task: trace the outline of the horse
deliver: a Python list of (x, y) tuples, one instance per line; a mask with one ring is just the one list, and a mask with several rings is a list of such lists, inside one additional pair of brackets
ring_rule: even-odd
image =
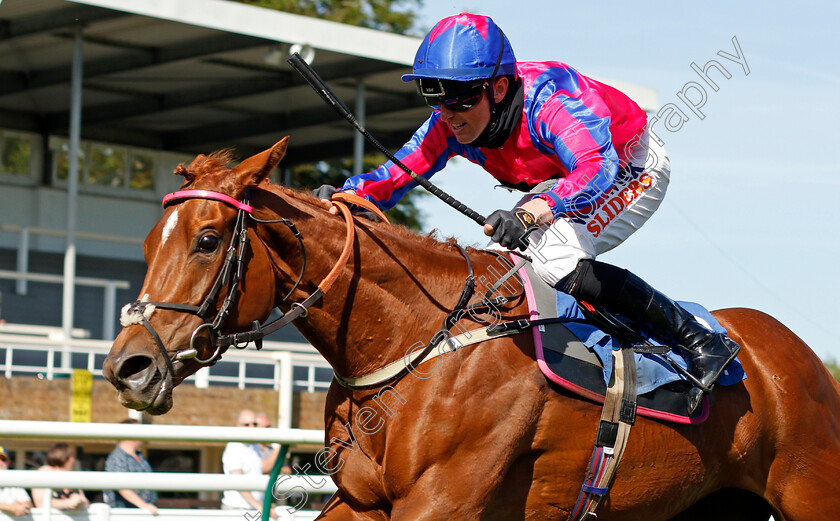
[[(407, 354), (429, 343), (453, 308), (471, 264), (477, 279), (498, 275), (498, 255), (467, 247), (345, 212), (335, 215), (314, 196), (272, 184), (267, 176), (286, 153), (288, 137), (230, 169), (225, 154), (200, 155), (175, 171), (185, 179), (142, 246), (149, 267), (139, 296), (103, 364), (103, 375), (115, 386), (123, 406), (162, 415), (172, 406), (172, 388), (203, 366), (218, 359), (241, 331), (254, 331), (276, 305), (331, 365), (337, 377), (352, 379), (404, 361)], [(326, 397), (325, 447), (316, 458), (339, 488), (317, 518), (322, 521), (511, 520), (543, 521), (568, 518), (579, 494), (602, 406), (573, 394), (548, 381), (537, 368), (533, 335), (522, 333), (488, 340), (415, 365), (388, 384), (358, 389), (333, 381)], [(777, 320), (755, 309), (735, 308), (712, 312), (742, 349), (739, 357), (748, 377), (737, 385), (715, 388), (710, 416), (700, 425), (684, 425), (637, 417), (611, 490), (597, 517), (606, 521), (686, 521), (699, 520), (766, 521), (771, 514), (779, 521), (822, 521), (840, 510), (840, 387), (806, 344)], [(508, 319), (528, 317), (527, 303), (514, 299), (501, 310)], [(250, 249), (232, 248), (243, 228), (249, 233)], [(242, 275), (236, 285), (217, 274), (233, 269)], [(478, 327), (481, 317), (465, 314), (462, 321)], [(254, 214), (242, 222), (243, 207)]]

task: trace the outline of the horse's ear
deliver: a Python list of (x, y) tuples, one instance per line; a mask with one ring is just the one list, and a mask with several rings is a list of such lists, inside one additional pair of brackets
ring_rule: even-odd
[(270, 148), (262, 152), (248, 158), (241, 162), (233, 171), (242, 187), (251, 187), (257, 185), (268, 176), (272, 169), (274, 169), (284, 156), (287, 148), (289, 137), (286, 136)]

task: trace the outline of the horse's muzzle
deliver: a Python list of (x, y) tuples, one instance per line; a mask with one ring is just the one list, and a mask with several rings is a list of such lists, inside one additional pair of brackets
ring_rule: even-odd
[(121, 404), (125, 407), (148, 412), (155, 415), (164, 414), (172, 408), (172, 377), (163, 362), (159, 363), (153, 356), (139, 351), (149, 351), (148, 346), (141, 349), (130, 349), (131, 338), (117, 352), (119, 337), (103, 364), (103, 375), (118, 391)]

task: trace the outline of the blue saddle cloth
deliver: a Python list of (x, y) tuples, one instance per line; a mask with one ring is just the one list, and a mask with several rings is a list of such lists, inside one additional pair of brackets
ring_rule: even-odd
[[(570, 322), (565, 325), (580, 341), (596, 354), (602, 364), (605, 385), (609, 385), (613, 367), (611, 351), (620, 348), (618, 341), (594, 325), (586, 322)], [(638, 388), (637, 393), (641, 395), (674, 381), (686, 379), (661, 357), (653, 354), (635, 353)], [(577, 319), (585, 318), (574, 298), (565, 293), (556, 292), (557, 317)], [(696, 303), (678, 301), (679, 304), (715, 332), (726, 333), (726, 331), (706, 308)], [(737, 357), (724, 371), (716, 384), (725, 386), (737, 384), (747, 377)], [(679, 350), (671, 350), (669, 356), (684, 368), (689, 367)], [(642, 335), (654, 345), (667, 345), (648, 332), (642, 330)]]

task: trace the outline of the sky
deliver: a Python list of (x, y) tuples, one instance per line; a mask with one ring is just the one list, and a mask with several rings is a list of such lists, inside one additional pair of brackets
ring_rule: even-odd
[[(506, 32), (519, 61), (560, 60), (584, 74), (642, 85), (657, 90), (659, 108), (673, 102), (689, 117), (678, 130), (670, 131), (660, 122), (653, 129), (665, 143), (673, 170), (666, 198), (654, 216), (627, 241), (598, 259), (629, 269), (674, 299), (698, 302), (710, 309), (750, 307), (772, 315), (804, 340), (820, 358), (840, 360), (840, 341), (834, 327), (840, 290), (838, 228), (840, 165), (837, 158), (840, 112), (840, 44), (835, 36), (840, 4), (832, 2), (663, 2), (578, 2), (534, 0), (424, 0), (420, 23), (428, 29), (441, 18), (464, 11), (489, 15)], [(513, 205), (517, 198), (498, 188), (490, 175), (463, 160), (454, 160), (431, 181), (483, 215)], [(431, 196), (420, 205), (426, 219), (425, 231), (438, 228), (441, 237), (454, 236), (467, 245), (486, 245), (480, 226)], [(690, 63), (701, 67), (714, 58), (732, 75), (728, 80), (713, 70), (710, 74), (720, 88), (716, 92), (702, 82)], [(707, 99), (696, 115), (676, 94), (682, 90), (699, 102), (700, 92), (685, 88), (693, 82), (705, 86)], [(748, 69), (718, 54), (719, 50), (736, 57), (735, 38)]]

